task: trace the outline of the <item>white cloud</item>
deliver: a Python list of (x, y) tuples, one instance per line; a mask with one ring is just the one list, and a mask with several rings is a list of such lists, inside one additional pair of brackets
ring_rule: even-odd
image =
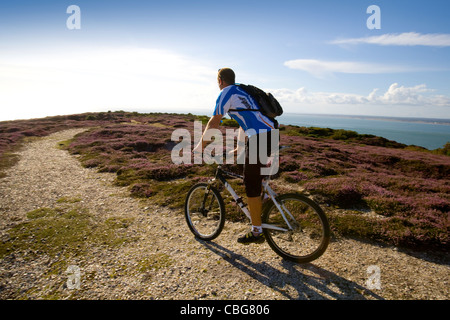
[(368, 44), (374, 44), (388, 46), (423, 46), (442, 47), (446, 47), (450, 46), (450, 34), (422, 34), (414, 32), (407, 32), (409, 33), (391, 34), (387, 34), (376, 36), (357, 38), (341, 39), (335, 40), (330, 43), (335, 44), (359, 44), (363, 43)]
[(279, 100), (281, 104), (292, 105), (381, 105), (392, 106), (397, 105), (420, 106), (427, 106), (450, 107), (450, 97), (441, 95), (432, 95), (433, 90), (427, 88), (425, 84), (409, 87), (401, 86), (397, 83), (393, 83), (383, 94), (377, 94), (380, 89), (374, 89), (371, 93), (366, 96), (357, 94), (347, 93), (319, 92), (310, 92), (303, 88), (295, 90), (283, 89), (271, 90), (275, 97)]
[(393, 73), (417, 71), (421, 70), (417, 68), (395, 65), (390, 65), (371, 63), (344, 61), (324, 61), (312, 59), (297, 59), (284, 62), (284, 65), (290, 68), (305, 71), (316, 77), (321, 78), (331, 75), (334, 73), (363, 74), (376, 74)]

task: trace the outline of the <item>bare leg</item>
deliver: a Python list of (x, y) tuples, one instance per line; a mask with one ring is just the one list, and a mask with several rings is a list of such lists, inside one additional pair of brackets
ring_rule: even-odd
[(260, 196), (256, 197), (249, 197), (248, 200), (248, 204), (251, 217), (251, 221), (253, 226), (261, 226), (262, 223), (261, 218), (262, 205), (262, 201)]

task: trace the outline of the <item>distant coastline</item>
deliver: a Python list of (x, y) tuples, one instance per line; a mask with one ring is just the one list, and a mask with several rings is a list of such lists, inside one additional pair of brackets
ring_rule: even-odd
[(441, 125), (450, 125), (450, 119), (425, 118), (405, 117), (391, 117), (381, 116), (359, 115), (351, 115), (329, 114), (317, 114), (301, 113), (297, 113), (287, 112), (286, 115), (291, 114), (308, 116), (329, 117), (355, 119), (371, 120), (403, 122), (416, 123), (436, 124)]
[(279, 123), (285, 125), (294, 125), (306, 127), (314, 127), (349, 130), (354, 131), (360, 134), (368, 134), (378, 136), (404, 144), (409, 145), (414, 145), (426, 148), (432, 150), (443, 147), (446, 143), (450, 142), (450, 119), (422, 118), (404, 117), (392, 117), (357, 115), (341, 115), (294, 113), (285, 113), (277, 119)]
[[(450, 125), (450, 119), (427, 118), (409, 117), (393, 117), (383, 116), (361, 115), (353, 115), (331, 114), (298, 113), (294, 112), (285, 112), (282, 116), (290, 115), (305, 116), (326, 117), (368, 120), (391, 121), (415, 123), (421, 123), (443, 125)], [(173, 109), (165, 110), (165, 111), (149, 109), (142, 110), (138, 109), (136, 110), (124, 110), (128, 112), (151, 113), (156, 112), (156, 113), (160, 112), (165, 113), (163, 112), (182, 114), (206, 115), (211, 116), (211, 110), (207, 109), (187, 110)], [(38, 115), (30, 117), (16, 118), (0, 118), (0, 122), (7, 121), (23, 120), (38, 119), (47, 117), (58, 116), (63, 116), (67, 114), (49, 114), (47, 115)], [(93, 111), (96, 112), (106, 112), (107, 110), (102, 111)]]

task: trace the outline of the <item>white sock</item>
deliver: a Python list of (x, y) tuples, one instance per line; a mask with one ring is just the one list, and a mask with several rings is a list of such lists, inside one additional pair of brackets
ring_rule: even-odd
[(263, 231), (262, 226), (254, 226), (253, 224), (252, 228), (252, 232), (256, 235), (261, 234)]

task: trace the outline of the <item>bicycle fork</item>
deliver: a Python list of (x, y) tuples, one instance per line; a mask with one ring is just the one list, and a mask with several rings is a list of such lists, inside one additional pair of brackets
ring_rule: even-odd
[(263, 189), (266, 191), (281, 214), (288, 227), (288, 229), (277, 227), (269, 224), (263, 224), (263, 229), (265, 225), (267, 229), (273, 229), (285, 232), (291, 230), (293, 230), (293, 228), (286, 217), (285, 212), (290, 216), (293, 221), (295, 221), (295, 219), (287, 208), (282, 203), (280, 207), (280, 205), (276, 200), (277, 194), (271, 189), (267, 180), (264, 180), (262, 186), (263, 184)]
[(210, 185), (208, 185), (205, 192), (201, 206), (199, 209), (200, 213), (205, 217), (206, 217), (208, 213), (211, 209), (212, 204), (214, 200), (214, 196), (212, 194), (211, 203), (209, 204), (209, 208), (207, 208), (207, 204), (206, 204), (208, 197), (210, 193)]

